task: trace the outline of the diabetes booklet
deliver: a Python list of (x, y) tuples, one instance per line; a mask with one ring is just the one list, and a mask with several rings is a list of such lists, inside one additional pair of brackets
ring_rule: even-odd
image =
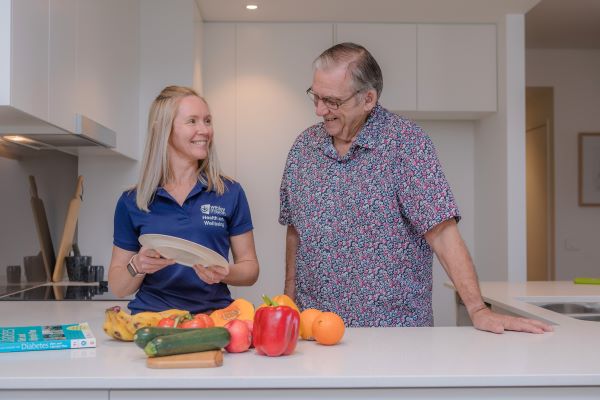
[(87, 322), (58, 325), (15, 327), (0, 327), (0, 352), (16, 352), (66, 349), (89, 348), (96, 347), (96, 340)]

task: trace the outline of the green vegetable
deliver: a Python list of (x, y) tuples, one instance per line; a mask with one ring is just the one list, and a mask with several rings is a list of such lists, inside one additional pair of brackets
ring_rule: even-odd
[(133, 339), (137, 346), (144, 349), (147, 344), (153, 339), (160, 336), (165, 336), (185, 332), (180, 328), (158, 327), (146, 327), (138, 329), (136, 332)]
[(151, 340), (144, 348), (145, 353), (150, 357), (189, 353), (221, 349), (230, 343), (230, 334), (226, 328), (220, 327), (211, 327), (213, 328), (187, 329), (180, 333), (176, 333), (163, 336), (158, 336)]

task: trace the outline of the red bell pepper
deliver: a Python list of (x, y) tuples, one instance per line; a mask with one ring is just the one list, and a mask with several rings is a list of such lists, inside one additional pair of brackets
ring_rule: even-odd
[(289, 306), (281, 306), (274, 302), (266, 296), (262, 296), (267, 306), (258, 309), (255, 314), (253, 328), (253, 344), (258, 354), (270, 356), (275, 356), (288, 355), (294, 352), (298, 340), (300, 316), (298, 312)]

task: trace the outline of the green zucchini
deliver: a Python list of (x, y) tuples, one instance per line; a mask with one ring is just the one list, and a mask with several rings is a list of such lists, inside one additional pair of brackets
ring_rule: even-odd
[(144, 349), (147, 344), (153, 339), (159, 336), (165, 336), (192, 330), (207, 329), (205, 328), (188, 328), (184, 331), (183, 328), (163, 327), (145, 327), (139, 329), (135, 332), (134, 339), (133, 339), (137, 346)]
[(220, 349), (228, 345), (230, 341), (230, 335), (226, 328), (220, 327), (212, 327), (191, 330), (187, 329), (180, 333), (176, 333), (163, 336), (158, 336), (151, 340), (144, 348), (145, 353), (150, 357), (189, 353)]

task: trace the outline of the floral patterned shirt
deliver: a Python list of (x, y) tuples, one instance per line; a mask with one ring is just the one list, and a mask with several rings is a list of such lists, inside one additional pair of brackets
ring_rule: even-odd
[(378, 104), (373, 110), (347, 153), (340, 157), (322, 123), (312, 126), (299, 135), (289, 152), (280, 189), (280, 224), (294, 226), (300, 238), (296, 256), (296, 299), (300, 309), (313, 308), (335, 312), (343, 318), (347, 326), (432, 326), (432, 252), (423, 235), (434, 226), (450, 218), (460, 219), (459, 212), (430, 138), (414, 123), (388, 111)]

